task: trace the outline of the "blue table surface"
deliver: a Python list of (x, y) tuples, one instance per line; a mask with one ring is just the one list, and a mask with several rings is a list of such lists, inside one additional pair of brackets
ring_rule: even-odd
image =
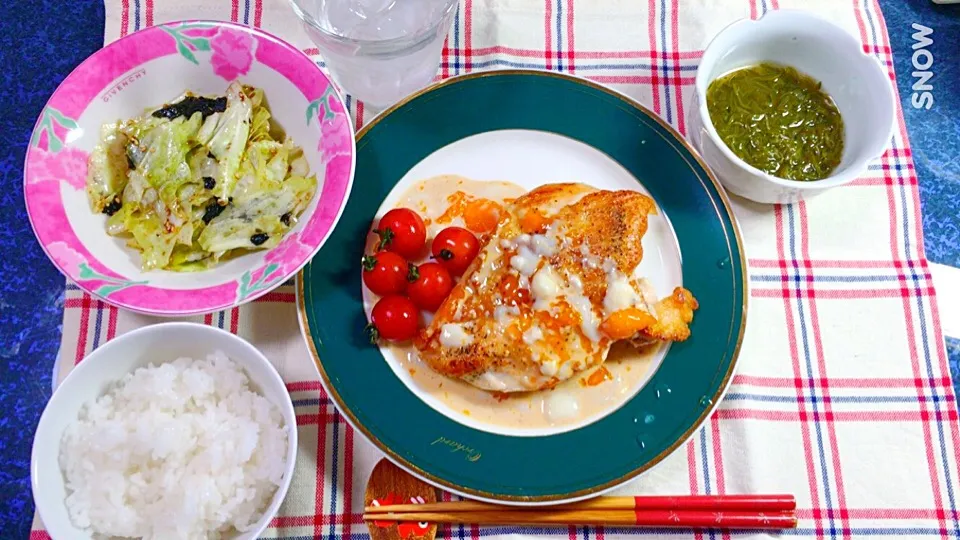
[[(0, 17), (5, 31), (0, 33), (0, 75), (5, 93), (4, 105), (0, 111), (0, 260), (0, 411), (0, 495), (0, 538), (26, 538), (34, 512), (29, 483), (29, 460), (34, 429), (51, 391), (52, 366), (60, 343), (64, 281), (33, 239), (22, 199), (22, 162), (32, 126), (50, 93), (75, 66), (102, 45), (105, 9), (101, 0), (38, 0), (34, 2), (0, 2)], [(939, 6), (926, 0), (880, 0), (892, 42), (899, 89), (920, 184), (927, 256), (932, 261), (960, 268), (960, 116), (960, 11), (960, 6)], [(932, 28), (933, 88), (934, 105), (929, 110), (913, 108), (911, 99), (914, 22)], [(960, 340), (948, 337), (955, 388), (959, 386)]]

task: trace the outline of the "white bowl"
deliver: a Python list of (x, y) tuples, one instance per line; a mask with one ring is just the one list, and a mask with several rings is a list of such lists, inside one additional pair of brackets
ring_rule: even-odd
[[(891, 140), (894, 124), (895, 105), (893, 91), (886, 71), (874, 57), (864, 53), (858, 40), (846, 31), (822, 18), (797, 10), (770, 11), (759, 20), (740, 20), (723, 29), (710, 43), (704, 53), (696, 75), (695, 92), (696, 105), (689, 115), (691, 141), (728, 191), (754, 201), (764, 203), (792, 203), (854, 180), (867, 168), (869, 162), (881, 155)], [(778, 178), (761, 171), (738, 158), (720, 139), (711, 121), (706, 104), (706, 91), (713, 80), (733, 70), (765, 61), (791, 66), (821, 82), (824, 89), (835, 101), (844, 122), (844, 149), (841, 162), (828, 178), (815, 181), (797, 181)]]
[(31, 484), (37, 511), (52, 539), (84, 540), (92, 537), (73, 525), (65, 505), (66, 491), (59, 460), (60, 443), (67, 426), (76, 420), (81, 406), (103, 394), (109, 384), (140, 367), (173, 361), (179, 357), (205, 358), (207, 354), (219, 350), (243, 368), (257, 391), (280, 409), (287, 429), (288, 443), (283, 480), (264, 514), (252, 530), (237, 536), (236, 540), (251, 540), (257, 538), (277, 512), (287, 492), (294, 469), (297, 445), (296, 419), (292, 402), (284, 383), (273, 366), (257, 349), (239, 337), (217, 328), (187, 322), (169, 322), (144, 327), (123, 335), (101, 346), (84, 359), (67, 377), (52, 396), (42, 415), (35, 435), (31, 460)]

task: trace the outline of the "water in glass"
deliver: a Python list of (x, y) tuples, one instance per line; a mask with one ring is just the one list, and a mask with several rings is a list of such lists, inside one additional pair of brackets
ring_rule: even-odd
[(319, 49), (329, 71), (346, 92), (374, 107), (385, 107), (431, 82), (437, 72), (444, 38), (449, 30), (458, 0), (291, 0), (308, 33)]

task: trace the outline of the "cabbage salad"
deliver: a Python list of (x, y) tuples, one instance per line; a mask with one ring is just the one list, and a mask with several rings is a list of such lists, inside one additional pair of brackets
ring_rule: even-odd
[(294, 225), (311, 200), (318, 185), (300, 148), (293, 143), (272, 120), (262, 90), (234, 82), (227, 88), (225, 96), (205, 97), (187, 93), (177, 101), (137, 118), (103, 126), (100, 141), (90, 156), (86, 185), (92, 212), (109, 215), (106, 226), (109, 235), (127, 238), (127, 244), (140, 252), (143, 270), (193, 271), (207, 269), (225, 258), (251, 250), (273, 248)]

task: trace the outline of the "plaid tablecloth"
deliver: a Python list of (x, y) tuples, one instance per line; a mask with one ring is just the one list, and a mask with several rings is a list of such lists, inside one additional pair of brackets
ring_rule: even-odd
[[(748, 324), (737, 374), (728, 395), (706, 425), (683, 449), (625, 488), (624, 493), (692, 493), (793, 492), (799, 503), (799, 528), (783, 535), (809, 537), (960, 538), (958, 457), (960, 433), (933, 288), (923, 251), (917, 182), (902, 116), (898, 114), (897, 128), (889, 150), (857, 181), (806, 203), (774, 207), (734, 201), (749, 258), (751, 293)], [(710, 37), (738, 17), (756, 18), (772, 8), (810, 9), (849, 29), (893, 74), (890, 44), (877, 0), (834, 1), (746, 0), (463, 0), (444, 51), (440, 75), (444, 77), (478, 70), (524, 67), (570, 72), (612, 86), (639, 100), (684, 133), (698, 59)], [(300, 445), (296, 473), (286, 502), (266, 535), (270, 537), (355, 539), (368, 537), (361, 516), (364, 484), (380, 453), (353, 432), (323, 392), (298, 331), (293, 287), (288, 284), (248, 306), (194, 319), (239, 333), (259, 347), (279, 368), (297, 405)], [(106, 42), (156, 23), (185, 18), (225, 19), (260, 26), (317, 55), (285, 0), (106, 0)], [(120, 311), (67, 286), (59, 378), (101, 343), (155, 319)], [(602, 540), (651, 533), (618, 528), (538, 529), (446, 527), (440, 533), (444, 539), (535, 535)], [(349, 108), (358, 128), (372, 117), (370, 109), (348, 97)], [(656, 535), (684, 538), (722, 535), (661, 530)], [(764, 533), (722, 533), (723, 537), (766, 537)], [(31, 539), (48, 538), (38, 519)]]

